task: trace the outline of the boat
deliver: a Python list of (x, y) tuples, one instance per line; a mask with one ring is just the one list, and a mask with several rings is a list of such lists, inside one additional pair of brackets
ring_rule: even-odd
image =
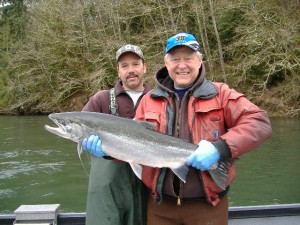
[[(249, 206), (229, 207), (229, 225), (254, 225), (252, 224), (261, 225), (300, 225), (300, 203), (298, 204), (285, 204), (271, 205)], [(85, 221), (86, 213), (59, 213), (57, 216), (57, 225), (85, 225)], [(0, 214), (0, 225), (13, 225), (16, 219), (16, 214)], [(34, 224), (33, 222), (29, 224)], [(39, 222), (35, 224), (40, 224)]]
[(268, 205), (252, 206), (230, 207), (229, 210), (229, 225), (300, 225), (300, 204), (280, 204), (276, 205)]

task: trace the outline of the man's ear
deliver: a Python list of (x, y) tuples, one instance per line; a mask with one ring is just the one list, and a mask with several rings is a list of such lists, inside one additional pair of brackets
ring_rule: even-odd
[(164, 57), (164, 65), (167, 67), (169, 56), (167, 53)]
[(164, 64), (168, 69), (168, 56), (165, 56), (164, 60)]

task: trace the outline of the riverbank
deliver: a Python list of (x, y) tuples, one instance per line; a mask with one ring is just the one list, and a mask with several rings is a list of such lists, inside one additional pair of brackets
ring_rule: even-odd
[[(268, 89), (263, 92), (255, 91), (250, 87), (246, 85), (241, 85), (237, 88), (234, 84), (229, 85), (239, 92), (244, 94), (247, 98), (262, 109), (267, 110), (269, 117), (300, 117), (300, 90), (291, 90), (290, 85), (286, 82), (282, 82), (279, 86)], [(49, 109), (43, 104), (38, 104), (28, 107), (21, 105), (18, 106), (14, 105), (5, 106), (0, 104), (0, 115), (47, 115), (54, 112), (81, 111), (84, 106), (88, 100), (91, 94), (88, 92), (80, 92), (66, 99), (60, 104), (56, 104)]]
[[(269, 117), (300, 117), (300, 108), (290, 107), (284, 105), (276, 104), (276, 102), (268, 101), (270, 102), (264, 102), (261, 107), (261, 105), (258, 106), (260, 107), (268, 112)], [(63, 107), (59, 107), (59, 109), (53, 109), (53, 111), (49, 112), (32, 112), (21, 110), (12, 110), (0, 108), (0, 115), (24, 116), (35, 115), (47, 115), (53, 112), (62, 112), (75, 111), (79, 111), (82, 109), (78, 108), (74, 108), (70, 106), (71, 107), (67, 106)]]

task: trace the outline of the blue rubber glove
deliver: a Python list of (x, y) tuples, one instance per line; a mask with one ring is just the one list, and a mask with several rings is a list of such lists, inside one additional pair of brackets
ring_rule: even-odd
[(108, 156), (102, 151), (101, 144), (101, 140), (98, 136), (94, 135), (91, 135), (91, 136), (84, 138), (82, 142), (82, 148), (88, 152), (92, 155), (97, 157), (101, 157)]
[(199, 147), (189, 156), (186, 162), (188, 166), (191, 166), (203, 171), (210, 169), (213, 165), (219, 161), (220, 157), (220, 155), (216, 147), (210, 142), (205, 140), (201, 140), (198, 144)]

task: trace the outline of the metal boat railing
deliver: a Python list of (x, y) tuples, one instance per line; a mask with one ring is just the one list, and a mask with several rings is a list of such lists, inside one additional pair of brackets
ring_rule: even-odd
[[(229, 209), (229, 220), (237, 219), (244, 218), (242, 219), (249, 218), (258, 218), (271, 217), (275, 217), (294, 216), (299, 216), (300, 220), (300, 204), (279, 204), (277, 205), (269, 205), (253, 206), (231, 207)], [(86, 213), (59, 213), (57, 217), (57, 225), (85, 225), (85, 221)], [(0, 225), (12, 225), (17, 217), (13, 214), (0, 214)]]

